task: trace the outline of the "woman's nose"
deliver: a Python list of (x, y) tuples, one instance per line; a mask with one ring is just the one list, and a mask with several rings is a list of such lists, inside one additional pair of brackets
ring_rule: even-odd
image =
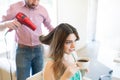
[(75, 43), (74, 41), (71, 45), (71, 48), (75, 48)]

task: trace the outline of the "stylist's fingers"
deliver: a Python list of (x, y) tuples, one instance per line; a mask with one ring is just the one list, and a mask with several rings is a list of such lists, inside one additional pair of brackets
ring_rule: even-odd
[(12, 23), (14, 24), (14, 28), (16, 29), (22, 25), (20, 24), (22, 23), (18, 22), (15, 18)]
[(7, 27), (14, 30), (15, 28), (16, 30), (15, 24), (14, 26), (13, 22), (6, 22), (5, 25)]
[(15, 19), (13, 20), (7, 21), (5, 22), (5, 26), (9, 28), (10, 29), (16, 30), (20, 25), (21, 27), (21, 24)]

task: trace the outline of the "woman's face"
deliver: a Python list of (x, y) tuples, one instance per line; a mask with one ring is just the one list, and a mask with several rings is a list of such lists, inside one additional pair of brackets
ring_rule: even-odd
[(33, 9), (38, 6), (40, 0), (25, 0), (26, 4), (29, 8)]
[(69, 54), (74, 51), (75, 51), (75, 45), (77, 37), (76, 37), (74, 33), (71, 34), (70, 33), (66, 40), (64, 44), (64, 52), (68, 54)]

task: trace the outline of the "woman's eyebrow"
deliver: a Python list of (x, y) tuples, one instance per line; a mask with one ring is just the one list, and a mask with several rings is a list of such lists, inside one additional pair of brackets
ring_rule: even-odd
[(68, 41), (73, 41), (71, 40), (65, 40)]

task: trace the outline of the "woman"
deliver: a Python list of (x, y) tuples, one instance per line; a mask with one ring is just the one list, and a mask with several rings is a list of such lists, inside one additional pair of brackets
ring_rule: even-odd
[(63, 24), (58, 25), (55, 29), (46, 36), (40, 36), (40, 41), (45, 44), (50, 45), (50, 51), (49, 60), (47, 62), (43, 72), (44, 78), (44, 80), (82, 80), (81, 78), (81, 74), (79, 68), (80, 67), (77, 67), (75, 62), (73, 53), (75, 50), (75, 42), (80, 39), (79, 38), (78, 34), (75, 28), (72, 26), (66, 23), (61, 23)]

